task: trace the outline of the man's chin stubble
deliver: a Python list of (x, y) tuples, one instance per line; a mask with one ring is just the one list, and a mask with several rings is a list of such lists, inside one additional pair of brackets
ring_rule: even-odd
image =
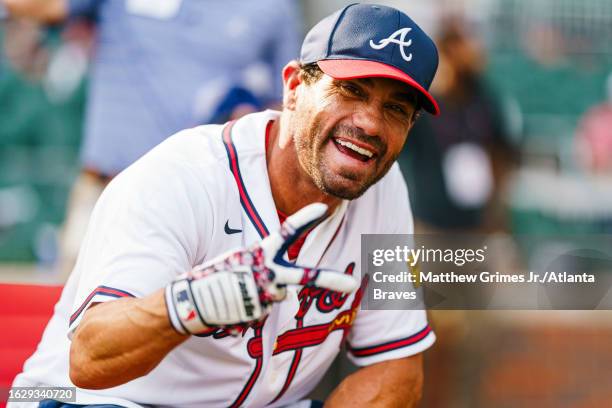
[[(370, 186), (360, 186), (356, 187), (346, 186), (342, 186), (343, 182), (341, 181), (331, 181), (331, 182), (321, 179), (314, 183), (326, 194), (342, 199), (352, 200), (358, 198), (365, 193)], [(349, 179), (348, 184), (354, 184), (355, 181)], [(334, 176), (341, 179), (343, 176)], [(346, 179), (343, 183), (347, 183)]]

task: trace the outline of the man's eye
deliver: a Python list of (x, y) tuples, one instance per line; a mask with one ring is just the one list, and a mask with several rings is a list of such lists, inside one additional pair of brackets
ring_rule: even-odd
[(396, 104), (389, 104), (386, 107), (394, 112), (404, 115), (406, 114), (406, 110), (403, 106)]
[(343, 84), (342, 87), (346, 92), (356, 96), (362, 96), (362, 94), (363, 94), (359, 88), (351, 84)]

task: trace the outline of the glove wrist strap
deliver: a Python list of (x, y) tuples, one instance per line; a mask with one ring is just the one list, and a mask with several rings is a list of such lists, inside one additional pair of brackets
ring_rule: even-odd
[(166, 287), (165, 294), (170, 321), (175, 330), (182, 334), (192, 334), (201, 332), (208, 328), (208, 327), (201, 317), (195, 305), (190, 286), (190, 281), (186, 279), (182, 279), (174, 282)]

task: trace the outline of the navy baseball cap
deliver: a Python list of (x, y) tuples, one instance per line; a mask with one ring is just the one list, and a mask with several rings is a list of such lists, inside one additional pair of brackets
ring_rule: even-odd
[(323, 19), (308, 32), (302, 46), (300, 60), (301, 64), (317, 63), (324, 73), (336, 79), (349, 79), (369, 77), (384, 77), (401, 81), (416, 89), (419, 93), (422, 106), (427, 111), (436, 115), (440, 114), (438, 104), (428, 91), (438, 67), (438, 53), (434, 42), (414, 21), (403, 12), (387, 6), (368, 4), (351, 4)]

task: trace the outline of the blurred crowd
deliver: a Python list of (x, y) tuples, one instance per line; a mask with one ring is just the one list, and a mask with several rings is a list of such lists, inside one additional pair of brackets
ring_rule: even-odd
[[(281, 101), (280, 71), (285, 63), (297, 57), (305, 26), (347, 2), (336, 0), (275, 0), (206, 2), (199, 0), (0, 0), (7, 10), (0, 13), (0, 263), (33, 262), (65, 278), (72, 268), (92, 207), (107, 182), (152, 147), (180, 129), (207, 123), (221, 123), (256, 110), (278, 107)], [(612, 233), (612, 1), (529, 2), (525, 0), (389, 1), (381, 2), (405, 9), (421, 25), (434, 33), (440, 54), (440, 66), (432, 90), (442, 109), (441, 117), (420, 116), (398, 160), (409, 187), (417, 233), (461, 232), (519, 234)]]
[[(55, 0), (42, 3), (37, 0), (3, 0), (7, 11), (1, 24), (0, 95), (1, 100), (0, 155), (3, 159), (0, 186), (0, 259), (7, 261), (34, 261), (70, 272), (90, 210), (108, 180), (162, 140), (180, 129), (206, 123), (219, 123), (255, 110), (277, 107), (280, 100), (280, 71), (285, 62), (296, 57), (304, 27), (343, 2), (266, 0), (245, 6), (231, 1), (204, 7), (190, 0), (144, 1)], [(442, 62), (432, 89), (443, 105), (441, 118), (420, 118), (399, 160), (409, 187), (418, 232), (450, 231), (475, 232), (609, 232), (612, 203), (610, 184), (612, 153), (610, 130), (612, 97), (611, 51), (593, 40), (606, 29), (589, 22), (589, 10), (577, 11), (572, 23), (558, 6), (531, 6), (520, 0), (490, 2), (470, 8), (474, 1), (450, 2), (385, 2), (405, 9), (436, 35)]]
[[(43, 8), (38, 0), (6, 0), (5, 4), (11, 17), (5, 25), (4, 40), (6, 60), (2, 70), (12, 71), (17, 78), (8, 81), (41, 88), (40, 103), (57, 104), (74, 97), (79, 85), (86, 80), (86, 90), (80, 101), (86, 113), (77, 119), (79, 130), (75, 143), (63, 146), (78, 148), (78, 172), (66, 202), (62, 228), (58, 234), (57, 256), (48, 260), (57, 264), (65, 277), (74, 264), (89, 216), (100, 193), (113, 177), (167, 137), (182, 129), (208, 123), (221, 123), (253, 111), (278, 106), (281, 95), (281, 68), (298, 54), (302, 26), (297, 3), (283, 0), (268, 0), (244, 4), (239, 1), (215, 2), (208, 4), (192, 0), (136, 1), (49, 0)], [(35, 257), (48, 252), (35, 243), (32, 247)], [(19, 101), (3, 95), (17, 109), (29, 109), (28, 105), (18, 106)], [(17, 142), (27, 137), (27, 131), (18, 130)], [(23, 119), (35, 127), (35, 116)], [(58, 37), (55, 43), (50, 43), (53, 36)]]

